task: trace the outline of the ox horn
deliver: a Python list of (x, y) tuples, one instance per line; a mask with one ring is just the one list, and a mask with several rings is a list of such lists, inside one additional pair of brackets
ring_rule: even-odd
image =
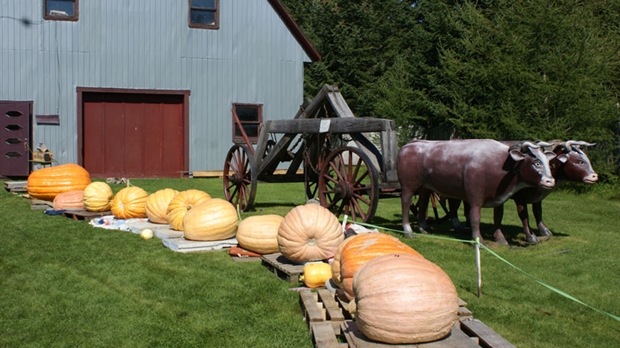
[[(570, 141), (571, 146), (584, 146), (588, 147), (589, 146), (593, 146), (597, 144), (593, 143), (589, 143), (584, 141)], [(568, 145), (568, 142), (567, 143)]]
[(527, 141), (525, 141), (521, 144), (521, 148), (524, 149), (526, 147), (530, 148), (535, 149), (539, 148), (540, 146), (531, 142)]

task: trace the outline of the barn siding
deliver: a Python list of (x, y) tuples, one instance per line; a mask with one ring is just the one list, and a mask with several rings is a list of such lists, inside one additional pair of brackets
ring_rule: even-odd
[[(292, 119), (303, 100), (303, 62), (311, 61), (267, 0), (220, 0), (220, 30), (190, 29), (187, 24), (188, 2), (176, 0), (80, 0), (79, 21), (73, 22), (43, 20), (43, 0), (0, 0), (1, 16), (0, 24), (0, 100), (34, 100), (34, 114), (60, 114), (60, 126), (33, 125), (33, 145), (43, 141), (53, 152), (60, 163), (77, 162), (77, 87), (173, 90), (190, 90), (189, 107), (189, 170), (221, 170), (225, 156), (232, 143), (231, 107), (233, 102), (263, 104), (264, 119)], [(24, 26), (20, 19), (28, 19), (33, 24)]]

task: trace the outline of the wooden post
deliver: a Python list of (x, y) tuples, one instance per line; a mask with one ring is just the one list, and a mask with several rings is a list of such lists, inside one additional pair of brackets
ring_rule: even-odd
[(480, 238), (476, 237), (475, 242), (476, 261), (477, 275), (477, 281), (478, 297), (480, 298), (482, 294), (481, 287), (482, 289), (481, 270), (480, 249), (480, 244), (479, 239)]

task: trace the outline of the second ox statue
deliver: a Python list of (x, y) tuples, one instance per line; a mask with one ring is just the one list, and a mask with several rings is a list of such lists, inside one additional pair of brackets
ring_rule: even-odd
[[(490, 139), (472, 139), (443, 141), (413, 140), (400, 149), (397, 160), (397, 171), (401, 188), (401, 203), (403, 219), (402, 224), (406, 237), (413, 237), (412, 230), (409, 219), (409, 210), (414, 193), (419, 193), (419, 211), (426, 211), (430, 193), (434, 191), (444, 197), (467, 201), (470, 205), (470, 221), (473, 239), (478, 238), (483, 242), (480, 232), (480, 215), (482, 207), (495, 207), (501, 205), (516, 192), (525, 187), (538, 187), (544, 189), (551, 189), (556, 185), (549, 166), (549, 160), (555, 157), (555, 153), (543, 151), (540, 145), (528, 142), (512, 146)], [(420, 232), (429, 231), (429, 227), (423, 214), (418, 214)], [(493, 235), (498, 243), (506, 244), (505, 238), (500, 230)], [(451, 213), (453, 220), (456, 215)]]
[[(551, 169), (553, 175), (556, 180), (556, 188), (561, 184), (568, 182), (572, 182), (589, 184), (593, 184), (598, 181), (598, 176), (592, 167), (588, 157), (580, 148), (580, 146), (594, 146), (590, 143), (581, 141), (570, 140), (565, 142), (555, 142), (553, 150), (557, 157), (550, 161)], [(515, 193), (512, 197), (516, 204), (518, 213), (521, 220), (526, 238), (527, 244), (537, 244), (538, 240), (535, 235), (530, 232), (527, 204), (532, 204), (532, 208), (540, 236), (550, 236), (551, 232), (542, 220), (542, 200), (548, 196), (551, 190), (542, 190), (539, 188), (525, 188)], [(501, 229), (501, 223), (503, 216), (503, 204), (494, 209), (494, 223), (497, 230)]]

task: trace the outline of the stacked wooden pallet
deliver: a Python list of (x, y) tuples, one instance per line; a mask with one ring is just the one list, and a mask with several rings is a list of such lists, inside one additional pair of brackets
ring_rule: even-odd
[(304, 290), (300, 291), (300, 305), (312, 337), (315, 347), (319, 348), (399, 348), (411, 348), (415, 347), (426, 348), (478, 348), (482, 347), (489, 348), (516, 348), (514, 346), (479, 320), (473, 318), (472, 313), (465, 307), (467, 303), (460, 301), (459, 319), (454, 326), (450, 335), (441, 340), (426, 343), (397, 345), (385, 344), (369, 340), (358, 328), (353, 316), (347, 310), (346, 305), (337, 294), (325, 289), (320, 289), (316, 291)]

